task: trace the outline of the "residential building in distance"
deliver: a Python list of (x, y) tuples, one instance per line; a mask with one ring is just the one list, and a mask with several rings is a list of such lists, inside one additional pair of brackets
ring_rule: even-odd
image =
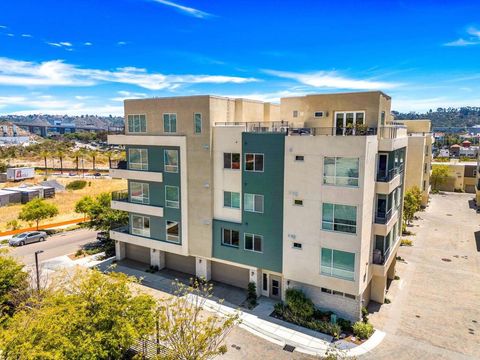
[(111, 170), (111, 177), (128, 179), (128, 189), (112, 194), (112, 208), (130, 212), (129, 226), (110, 232), (116, 243), (117, 260), (128, 258), (150, 265), (171, 269), (244, 288), (252, 281), (257, 287), (257, 294), (281, 300), (289, 287), (303, 290), (319, 308), (334, 311), (340, 316), (353, 320), (360, 318), (362, 307), (373, 301), (384, 302), (388, 279), (394, 278), (397, 251), (400, 241), (405, 165), (408, 141), (407, 128), (392, 121), (390, 114), (390, 97), (380, 91), (356, 93), (311, 95), (281, 99), (280, 106), (251, 100), (208, 96), (125, 100), (125, 135), (109, 135), (108, 143), (126, 146), (127, 160)]
[(438, 185), (438, 190), (445, 191), (454, 192), (454, 191), (470, 193), (476, 193), (476, 188), (478, 172), (477, 168), (479, 163), (473, 161), (461, 162), (457, 159), (452, 159), (448, 162), (432, 162), (433, 166), (448, 166), (448, 176), (443, 183)]
[(429, 196), (431, 188), (430, 181), (432, 158), (432, 146), (435, 140), (431, 131), (431, 120), (400, 120), (397, 122), (406, 126), (408, 135), (408, 148), (406, 164), (405, 183), (405, 189), (407, 190), (416, 186), (422, 191), (422, 206), (425, 207), (428, 205)]

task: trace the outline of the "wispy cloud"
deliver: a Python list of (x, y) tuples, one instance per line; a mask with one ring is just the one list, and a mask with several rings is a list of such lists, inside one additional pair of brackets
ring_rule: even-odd
[(128, 43), (124, 41), (119, 41), (118, 40), (117, 45), (122, 46), (126, 45)]
[(7, 58), (0, 58), (0, 85), (33, 87), (34, 86), (89, 86), (104, 82), (129, 84), (138, 86), (150, 90), (173, 89), (185, 84), (198, 84), (202, 83), (217, 84), (233, 83), (238, 84), (259, 81), (254, 78), (232, 76), (197, 74), (167, 75), (159, 73), (150, 73), (146, 69), (133, 67), (126, 67), (109, 70), (81, 68), (75, 65), (69, 64), (59, 60), (46, 61), (40, 63), (23, 61)]
[(94, 44), (90, 42), (84, 42), (83, 45), (86, 46), (91, 46)]
[(16, 35), (12, 33), (8, 33), (7, 36), (12, 37), (14, 37)]
[(454, 47), (463, 47), (475, 45), (479, 45), (480, 43), (480, 30), (474, 27), (471, 27), (467, 29), (467, 39), (463, 38), (463, 37), (453, 41), (449, 42), (443, 44), (443, 46)]
[(34, 37), (30, 34), (21, 34), (21, 37), (26, 38), (31, 38)]
[(120, 96), (112, 98), (110, 99), (113, 101), (120, 102), (118, 101), (122, 102), (126, 99), (141, 98), (145, 98), (149, 96), (145, 93), (141, 93), (126, 91), (119, 91), (117, 92)]
[(357, 90), (379, 90), (396, 88), (402, 84), (397, 83), (385, 82), (368, 79), (355, 79), (346, 77), (341, 75), (335, 71), (323, 71), (304, 73), (300, 73), (271, 70), (264, 70), (265, 73), (275, 76), (294, 80), (300, 83), (316, 88), (344, 89)]
[(190, 7), (179, 4), (171, 1), (165, 0), (151, 0), (153, 1), (173, 8), (187, 15), (197, 18), (208, 18), (214, 16), (211, 14), (203, 11)]
[(72, 51), (73, 44), (70, 42), (63, 41), (61, 42), (45, 42), (49, 45), (53, 47), (62, 48), (66, 49), (64, 50)]
[(8, 26), (2, 25), (0, 25), (0, 29), (6, 29), (7, 27)]

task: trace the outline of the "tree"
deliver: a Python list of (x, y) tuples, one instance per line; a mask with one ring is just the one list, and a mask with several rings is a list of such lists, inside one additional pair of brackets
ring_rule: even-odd
[(420, 210), (421, 206), (422, 196), (419, 188), (415, 186), (415, 187), (407, 190), (404, 195), (404, 199), (403, 216), (406, 224), (409, 225), (414, 218), (416, 212)]
[(96, 168), (96, 160), (99, 154), (100, 153), (96, 150), (91, 150), (89, 153), (90, 157), (91, 155), (92, 161), (92, 168), (95, 172)]
[(20, 213), (18, 217), (20, 219), (28, 222), (35, 221), (37, 230), (39, 226), (39, 221), (51, 218), (58, 215), (58, 209), (56, 205), (49, 203), (42, 199), (36, 198), (38, 199), (34, 199), (23, 206)]
[(78, 270), (70, 274), (66, 273), (54, 278), (55, 285), (43, 290), (40, 297), (30, 300), (29, 305), (16, 312), (0, 335), (0, 352), (4, 358), (9, 359), (119, 359), (123, 358), (127, 350), (140, 339), (145, 338), (154, 331), (156, 301), (149, 295), (134, 293), (131, 286), (135, 280), (120, 273), (113, 273), (106, 275), (97, 270)]
[[(120, 210), (115, 210), (111, 208), (111, 193), (101, 193), (95, 197), (92, 203), (84, 208), (87, 212), (88, 217), (90, 218), (89, 227), (97, 230), (108, 231), (118, 227), (124, 226), (128, 224), (128, 213)], [(76, 204), (76, 208), (82, 200), (82, 199)], [(88, 200), (84, 200), (86, 203)]]
[(187, 286), (179, 282), (175, 283), (174, 296), (161, 301), (158, 311), (157, 330), (157, 337), (164, 346), (166, 354), (157, 359), (200, 360), (207, 360), (226, 353), (227, 348), (223, 343), (226, 337), (238, 321), (238, 314), (230, 314), (223, 317), (203, 312), (203, 307), (207, 298), (211, 296), (212, 285), (203, 285), (197, 281), (192, 286)]
[(438, 187), (444, 183), (447, 179), (449, 175), (449, 170), (447, 165), (433, 165), (432, 170), (432, 172), (430, 176), (430, 180), (432, 184), (433, 189), (437, 191), (439, 190)]
[(74, 211), (77, 213), (83, 214), (85, 220), (92, 207), (94, 203), (94, 200), (89, 196), (85, 196), (79, 200), (75, 205), (75, 207)]
[(24, 265), (19, 263), (12, 257), (8, 255), (8, 251), (2, 248), (0, 251), (0, 324), (5, 321), (7, 316), (11, 314), (14, 308), (19, 305), (19, 303), (22, 299), (28, 288), (28, 280), (27, 282), (28, 274), (23, 270)]
[(64, 150), (63, 149), (59, 149), (58, 151), (57, 149), (56, 155), (59, 159), (60, 163), (60, 169), (62, 175), (63, 173), (63, 160), (66, 154)]
[(50, 152), (46, 150), (42, 150), (40, 153), (40, 155), (44, 160), (45, 177), (46, 176), (48, 176), (47, 163), (47, 159), (50, 155)]

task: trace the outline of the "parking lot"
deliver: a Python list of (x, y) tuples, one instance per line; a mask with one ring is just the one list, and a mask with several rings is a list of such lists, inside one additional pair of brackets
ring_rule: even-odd
[(413, 239), (413, 247), (401, 247), (398, 254), (406, 261), (397, 263), (397, 275), (401, 278), (393, 282), (387, 295), (392, 303), (383, 305), (369, 317), (374, 326), (386, 332), (386, 337), (382, 343), (369, 354), (360, 358), (365, 359), (480, 359), (480, 216), (472, 207), (473, 194), (447, 193), (432, 196), (429, 207), (423, 212), (418, 213), (419, 218), (410, 229), (416, 234), (407, 238)]

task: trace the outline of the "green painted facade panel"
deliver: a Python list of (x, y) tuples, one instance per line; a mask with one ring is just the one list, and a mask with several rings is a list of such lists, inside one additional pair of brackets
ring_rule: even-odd
[[(242, 204), (245, 193), (264, 195), (264, 213), (258, 213), (248, 212), (242, 209), (242, 223), (237, 223), (213, 219), (213, 256), (217, 258), (282, 273), (283, 212), (284, 182), (284, 153), (285, 135), (277, 133), (242, 133)], [(251, 172), (245, 170), (245, 153), (255, 153), (264, 155), (264, 165), (263, 172)], [(261, 253), (245, 250), (244, 233), (259, 235), (263, 236)], [(240, 236), (239, 248), (222, 245), (222, 232), (224, 228), (239, 231)]]
[[(144, 149), (148, 150), (148, 172), (163, 172), (163, 183), (135, 180), (128, 180), (128, 189), (130, 194), (130, 182), (136, 182), (149, 184), (149, 204), (153, 206), (159, 206), (164, 208), (164, 217), (158, 217), (150, 216), (150, 238), (157, 240), (166, 241), (166, 221), (168, 220), (177, 222), (181, 225), (181, 199), (182, 193), (180, 168), (181, 170), (180, 155), (180, 147), (147, 146), (126, 146), (128, 162), (128, 148)], [(177, 173), (164, 172), (164, 149), (178, 150), (178, 158), (179, 164)], [(179, 188), (179, 207), (178, 209), (165, 206), (165, 185), (176, 186)], [(179, 225), (179, 234), (181, 239), (181, 227)]]

